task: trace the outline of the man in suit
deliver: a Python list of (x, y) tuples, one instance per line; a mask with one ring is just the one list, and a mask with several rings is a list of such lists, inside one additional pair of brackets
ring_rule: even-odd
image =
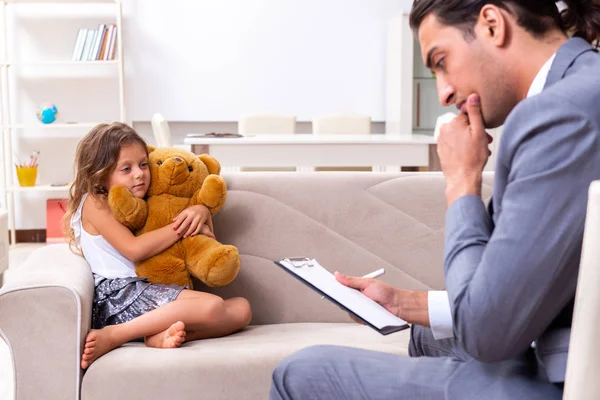
[[(580, 259), (588, 188), (591, 182), (600, 178), (600, 56), (590, 44), (600, 36), (600, 6), (594, 1), (565, 1), (568, 8), (561, 14), (553, 0), (417, 0), (411, 13), (411, 26), (417, 33), (426, 65), (435, 72), (441, 104), (455, 104), (462, 113), (442, 128), (438, 142), (438, 152), (446, 182), (447, 209), (444, 268), (447, 292), (407, 292), (375, 280), (337, 275), (339, 281), (364, 293), (401, 318), (413, 324), (409, 357), (334, 346), (310, 347), (287, 358), (274, 370), (271, 399), (356, 398), (387, 399), (527, 399), (561, 399), (564, 380), (574, 299)], [(498, 149), (493, 198), (487, 211), (481, 199), (481, 174), (489, 154), (487, 129), (505, 124)], [(568, 39), (567, 31), (576, 36)]]

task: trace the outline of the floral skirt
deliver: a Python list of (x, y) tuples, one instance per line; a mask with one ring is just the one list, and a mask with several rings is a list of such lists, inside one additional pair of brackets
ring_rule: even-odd
[(175, 300), (182, 290), (186, 289), (186, 287), (175, 285), (152, 284), (146, 278), (134, 277), (127, 278), (103, 279), (95, 286), (92, 315), (92, 328), (100, 329), (108, 325), (114, 325), (127, 322), (148, 312), (165, 305)]

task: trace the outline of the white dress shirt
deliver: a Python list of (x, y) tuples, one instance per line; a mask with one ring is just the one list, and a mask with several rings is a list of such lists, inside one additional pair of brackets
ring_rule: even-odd
[[(446, 291), (428, 291), (428, 305), (429, 319), (433, 335), (436, 340), (444, 339), (453, 337), (453, 324), (451, 311), (448, 296)], [(528, 91), (527, 97), (531, 97), (541, 93), (544, 87), (550, 70), (556, 55), (555, 53), (542, 67), (534, 79)]]

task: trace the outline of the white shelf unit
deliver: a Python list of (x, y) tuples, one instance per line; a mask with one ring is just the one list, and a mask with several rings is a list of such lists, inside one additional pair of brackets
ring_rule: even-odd
[(71, 128), (75, 129), (80, 128), (91, 128), (97, 125), (100, 122), (76, 122), (72, 123), (54, 123), (45, 125), (26, 123), (6, 125), (1, 125), (6, 128), (19, 129), (24, 129), (31, 128), (47, 130), (56, 129), (66, 129)]
[(85, 4), (104, 3), (116, 3), (119, 1), (111, 0), (4, 0), (4, 2), (10, 4), (25, 3), (32, 4), (30, 3), (43, 4), (50, 4), (54, 3), (59, 4), (70, 4), (72, 3), (77, 4), (81, 3)]
[(450, 111), (456, 112), (455, 108), (441, 106), (438, 99), (436, 80), (425, 66), (422, 60), (420, 47), (409, 25), (409, 8), (396, 16), (391, 18), (388, 25), (387, 39), (386, 92), (386, 135), (397, 136), (407, 132), (413, 132), (432, 136), (438, 117)]
[[(0, 103), (0, 128), (2, 136), (1, 145), (2, 168), (0, 193), (4, 207), (8, 210), (11, 244), (16, 244), (15, 194), (38, 193), (60, 193), (66, 197), (71, 184), (58, 186), (47, 184), (38, 184), (32, 187), (20, 187), (16, 178), (14, 153), (15, 139), (26, 137), (42, 137), (41, 131), (45, 140), (57, 138), (69, 138), (78, 139), (98, 123), (118, 120), (126, 123), (126, 114), (124, 94), (124, 60), (122, 38), (122, 7), (121, 0), (3, 0), (0, 6), (0, 42), (0, 86), (1, 90)], [(91, 118), (81, 121), (58, 121), (46, 125), (33, 118), (19, 118), (17, 111), (19, 105), (15, 99), (16, 91), (24, 89), (12, 87), (17, 72), (25, 76), (44, 77), (48, 80), (94, 78), (101, 74), (110, 74), (109, 79), (115, 78), (117, 95), (114, 102), (118, 102), (118, 117), (93, 122), (89, 122)], [(62, 12), (68, 12), (68, 21), (71, 25), (76, 24), (81, 28), (92, 28), (89, 20), (99, 17), (86, 15), (86, 10), (94, 6), (110, 8), (109, 17), (117, 27), (115, 60), (87, 61), (72, 61), (72, 51), (64, 51), (69, 46), (74, 46), (78, 28), (74, 29), (69, 43), (64, 43), (61, 51), (50, 59), (36, 59), (37, 53), (21, 59), (15, 55), (15, 45), (10, 42), (16, 34), (16, 25), (10, 29), (9, 17), (21, 7), (29, 7), (33, 12), (27, 12), (27, 16), (31, 15), (35, 18), (49, 20), (60, 18)], [(94, 93), (79, 92), (83, 103), (93, 98)], [(42, 12), (38, 12), (38, 7), (53, 11), (46, 15)], [(48, 33), (44, 40), (52, 40), (52, 28)], [(77, 19), (77, 13), (83, 13), (84, 17)], [(68, 156), (74, 160), (74, 153)], [(72, 161), (64, 164), (72, 165)], [(59, 106), (59, 116), (62, 111)], [(57, 40), (68, 40), (64, 38)]]
[(7, 192), (66, 192), (70, 189), (70, 185), (53, 186), (51, 185), (38, 185), (30, 187), (23, 187), (16, 185), (18, 186), (12, 186), (7, 188)]
[(27, 62), (10, 62), (10, 61), (2, 63), (3, 66), (34, 67), (43, 66), (82, 66), (99, 65), (103, 66), (110, 65), (119, 65), (119, 60), (109, 60), (93, 61), (83, 60), (81, 61), (49, 61)]

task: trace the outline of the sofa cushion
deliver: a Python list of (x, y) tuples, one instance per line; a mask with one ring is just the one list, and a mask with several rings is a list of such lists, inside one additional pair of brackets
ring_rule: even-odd
[[(224, 298), (242, 296), (248, 299), (252, 307), (253, 325), (295, 322), (346, 322), (346, 316), (333, 304), (324, 302), (301, 283), (274, 265), (273, 261), (292, 256), (313, 257), (326, 269), (360, 276), (384, 267), (387, 273), (380, 279), (399, 288), (411, 290), (444, 289), (443, 252), (446, 203), (445, 194), (446, 183), (442, 173), (414, 173), (390, 174), (337, 172), (312, 174), (282, 173), (249, 173), (225, 175), (228, 191), (227, 203), (214, 219), (215, 233), (220, 242), (237, 246), (241, 256), (241, 266), (238, 278), (223, 288), (208, 288), (199, 283), (195, 289), (214, 293)], [(482, 192), (486, 201), (491, 195), (492, 175), (485, 173)]]
[(186, 399), (267, 399), (271, 381), (271, 373), (281, 359), (305, 347), (320, 344), (344, 345), (407, 356), (409, 329), (386, 336), (382, 336), (371, 328), (351, 323), (290, 323), (286, 324), (252, 326), (239, 333), (227, 337), (190, 342), (177, 349), (158, 349), (146, 348), (142, 343), (130, 343), (103, 356), (90, 366), (83, 379), (82, 400), (99, 399), (167, 398)]

